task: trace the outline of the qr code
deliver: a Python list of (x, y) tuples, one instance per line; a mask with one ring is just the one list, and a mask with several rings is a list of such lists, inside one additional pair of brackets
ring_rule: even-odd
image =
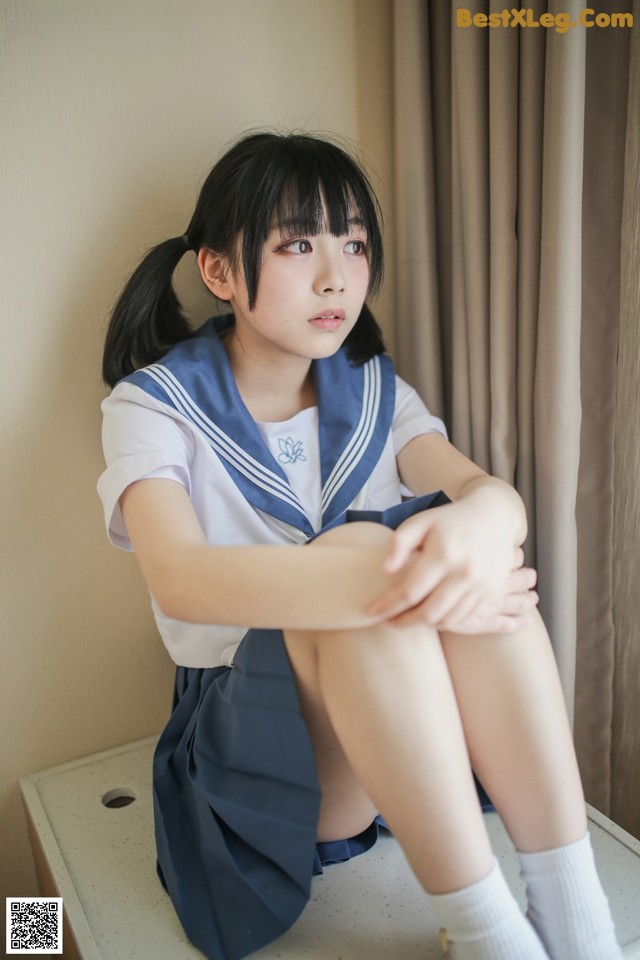
[(62, 898), (8, 898), (6, 900), (7, 925), (6, 934), (6, 954), (62, 954)]

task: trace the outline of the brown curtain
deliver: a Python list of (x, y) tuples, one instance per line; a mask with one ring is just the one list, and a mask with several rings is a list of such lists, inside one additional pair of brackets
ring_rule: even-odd
[[(528, 561), (538, 566), (542, 613), (550, 631), (576, 736), (589, 800), (609, 812), (614, 648), (612, 605), (613, 454), (621, 224), (629, 29), (464, 28), (457, 23), (458, 8), (486, 14), (503, 11), (504, 5), (472, 0), (398, 0), (394, 5), (395, 154), (398, 317), (395, 348), (401, 372), (422, 391), (428, 404), (447, 421), (452, 441), (485, 469), (517, 485), (529, 514)], [(582, 2), (528, 2), (532, 17), (569, 12), (576, 21)], [(622, 1), (616, 11), (631, 9)]]
[(615, 437), (613, 573), (613, 614), (616, 638), (614, 673), (612, 794), (611, 816), (640, 839), (640, 591), (638, 587), (638, 573), (640, 565), (640, 299), (640, 117), (638, 111), (640, 100), (640, 3), (634, 2), (635, 27), (632, 35), (624, 182), (619, 358)]
[(590, 31), (587, 37), (582, 255), (582, 413), (581, 458), (576, 512), (579, 541), (578, 584), (578, 651), (576, 675), (575, 742), (589, 799), (594, 806), (621, 819), (611, 803), (613, 796), (612, 766), (614, 695), (614, 670), (617, 646), (627, 643), (625, 635), (613, 627), (613, 533), (616, 399), (620, 309), (621, 240), (629, 68), (629, 42), (634, 31), (609, 29)]

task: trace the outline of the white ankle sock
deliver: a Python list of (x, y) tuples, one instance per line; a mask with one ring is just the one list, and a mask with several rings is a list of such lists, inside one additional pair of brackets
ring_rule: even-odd
[(521, 874), (526, 883), (529, 906), (527, 915), (537, 931), (552, 960), (621, 960), (622, 954), (617, 942), (607, 899), (602, 889), (596, 870), (589, 833), (580, 840), (564, 847), (538, 853), (519, 854), (522, 869)]
[(520, 910), (505, 881), (496, 860), (490, 874), (480, 881), (464, 889), (447, 894), (431, 895), (429, 899), (443, 927), (451, 957), (455, 960), (538, 960), (549, 960), (535, 932)]

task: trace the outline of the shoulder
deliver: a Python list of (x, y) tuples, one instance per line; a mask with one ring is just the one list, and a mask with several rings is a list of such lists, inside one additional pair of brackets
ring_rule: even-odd
[(431, 413), (417, 391), (408, 383), (396, 374), (395, 378), (396, 388), (396, 399), (393, 428), (396, 451), (400, 450), (408, 441), (419, 434), (436, 433), (447, 439), (447, 432), (444, 422), (438, 417)]
[(173, 417), (176, 411), (153, 392), (146, 390), (136, 382), (126, 379), (118, 383), (107, 397), (101, 402), (101, 410), (104, 423), (135, 422), (137, 417), (147, 421), (149, 413), (155, 413), (156, 415)]
[(138, 456), (149, 451), (169, 450), (180, 453), (180, 462), (183, 463), (190, 459), (193, 443), (193, 433), (185, 420), (176, 409), (131, 382), (121, 381), (101, 403), (102, 419), (102, 446), (107, 465), (124, 457)]

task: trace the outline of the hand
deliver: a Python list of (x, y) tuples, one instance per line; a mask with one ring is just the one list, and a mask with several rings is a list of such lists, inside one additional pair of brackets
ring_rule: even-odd
[(507, 632), (521, 627), (539, 600), (531, 588), (535, 585), (535, 572), (522, 566), (525, 557), (519, 547), (515, 547), (506, 517), (484, 498), (470, 495), (454, 503), (414, 516), (399, 527), (394, 536), (384, 569), (389, 574), (403, 572), (403, 576), (368, 612), (400, 626), (422, 621), (436, 628), (465, 633)]
[[(513, 570), (509, 577), (507, 591), (502, 600), (493, 606), (489, 603), (482, 604), (466, 619), (460, 620), (453, 614), (442, 622), (435, 624), (436, 629), (467, 635), (511, 633), (526, 626), (531, 612), (538, 604), (539, 598), (534, 588), (537, 578), (536, 571), (531, 568), (521, 567)], [(408, 611), (391, 621), (399, 625), (411, 622), (412, 611)]]

